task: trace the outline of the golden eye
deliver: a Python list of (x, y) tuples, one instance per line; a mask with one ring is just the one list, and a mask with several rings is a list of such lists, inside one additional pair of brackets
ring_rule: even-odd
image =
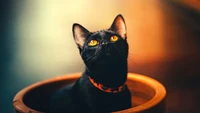
[(90, 46), (95, 46), (99, 43), (98, 42), (97, 40), (89, 40), (91, 41), (87, 44)]
[(112, 42), (116, 42), (119, 38), (116, 36), (111, 36), (110, 41)]

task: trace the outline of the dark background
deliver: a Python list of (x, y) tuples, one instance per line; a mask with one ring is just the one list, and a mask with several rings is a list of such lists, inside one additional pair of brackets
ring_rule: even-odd
[[(65, 31), (71, 38), (71, 26), (73, 22), (80, 22), (92, 29), (101, 29), (111, 24), (112, 20), (118, 13), (122, 13), (126, 20), (128, 31), (128, 39), (130, 47), (129, 66), (129, 71), (146, 75), (156, 79), (165, 85), (167, 90), (166, 109), (166, 113), (200, 113), (200, 96), (199, 83), (200, 77), (200, 3), (196, 0), (144, 0), (126, 1), (122, 2), (110, 1), (107, 6), (102, 7), (105, 1), (97, 3), (89, 0), (79, 4), (79, 7), (76, 3), (68, 2), (62, 6), (67, 7), (66, 12), (66, 16), (60, 16), (58, 22), (61, 23), (50, 24), (52, 20), (48, 19), (49, 15), (53, 16), (59, 13), (62, 15), (61, 9), (57, 11), (60, 7), (51, 4), (45, 7), (45, 2), (34, 2), (8, 0), (1, 3), (0, 58), (0, 113), (13, 113), (12, 100), (15, 94), (21, 89), (37, 81), (46, 79), (58, 75), (82, 71), (84, 67), (72, 38), (64, 40), (67, 35), (60, 36), (61, 32), (66, 26), (70, 26)], [(61, 29), (56, 29), (57, 24), (62, 25)], [(89, 7), (81, 7), (89, 4), (90, 2)], [(99, 6), (94, 5), (99, 3)], [(74, 8), (76, 6), (81, 8)], [(46, 22), (48, 24), (41, 24)], [(48, 27), (48, 25), (53, 27)]]

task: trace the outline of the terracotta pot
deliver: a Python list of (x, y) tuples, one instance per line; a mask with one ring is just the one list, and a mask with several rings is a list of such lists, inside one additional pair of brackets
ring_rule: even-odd
[[(149, 77), (142, 75), (130, 73), (128, 73), (128, 77), (127, 84), (131, 92), (132, 96), (132, 108), (116, 112), (114, 113), (164, 113), (165, 111), (165, 101), (166, 91), (163, 85), (157, 81)], [(52, 93), (52, 92), (61, 87), (77, 80), (81, 75), (81, 73), (76, 73), (74, 74), (66, 75), (53, 78), (35, 83), (23, 89), (17, 93), (13, 100), (13, 105), (16, 113), (43, 113), (47, 107), (48, 100)]]

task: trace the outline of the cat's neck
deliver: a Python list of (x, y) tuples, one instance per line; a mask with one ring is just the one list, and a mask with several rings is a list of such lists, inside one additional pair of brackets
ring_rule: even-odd
[(122, 86), (125, 82), (127, 78), (127, 63), (125, 63), (127, 62), (116, 65), (105, 66), (102, 70), (103, 71), (98, 70), (98, 71), (91, 70), (87, 68), (86, 67), (85, 74), (87, 75), (96, 82), (96, 83), (101, 84), (106, 87), (109, 87), (114, 88)]
[(115, 87), (107, 87), (102, 84), (96, 82), (95, 80), (88, 76), (89, 80), (90, 80), (91, 84), (100, 90), (108, 93), (118, 93), (124, 90), (125, 88), (125, 84), (122, 85), (118, 87), (113, 88)]

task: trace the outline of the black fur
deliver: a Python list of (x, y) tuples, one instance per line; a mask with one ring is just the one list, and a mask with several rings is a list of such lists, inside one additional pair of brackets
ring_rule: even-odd
[[(126, 80), (127, 76), (127, 65), (128, 49), (128, 45), (126, 39), (126, 29), (125, 22), (122, 16), (118, 15), (111, 26), (108, 30), (103, 30), (94, 32), (90, 32), (79, 24), (74, 24), (72, 30), (73, 28), (73, 34), (75, 41), (78, 46), (81, 56), (86, 66), (86, 69), (81, 78), (74, 83), (64, 87), (58, 90), (52, 97), (49, 107), (48, 113), (108, 113), (114, 111), (122, 110), (131, 107), (131, 96), (127, 87), (127, 85), (123, 91), (116, 93), (108, 93), (100, 90), (95, 87), (90, 81), (88, 77), (89, 76), (94, 79), (95, 82), (102, 84), (107, 87), (115, 88), (120, 86), (124, 84)], [(88, 46), (88, 42), (92, 39), (99, 41), (98, 45), (92, 47)], [(110, 37), (114, 35), (118, 37), (118, 41), (114, 42), (114, 43), (110, 41)]]

